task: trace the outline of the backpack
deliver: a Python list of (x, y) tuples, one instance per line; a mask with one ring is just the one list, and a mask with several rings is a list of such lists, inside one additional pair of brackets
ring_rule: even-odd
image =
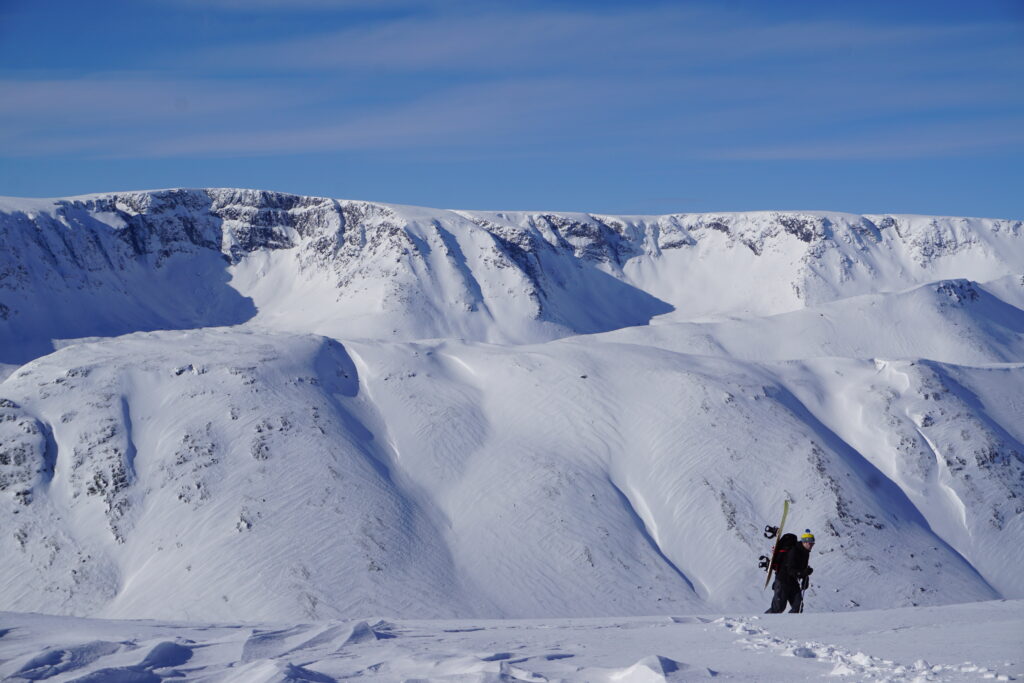
[(777, 571), (779, 567), (784, 561), (787, 555), (798, 543), (798, 539), (796, 535), (792, 533), (786, 533), (781, 536), (777, 542), (770, 566), (771, 571)]

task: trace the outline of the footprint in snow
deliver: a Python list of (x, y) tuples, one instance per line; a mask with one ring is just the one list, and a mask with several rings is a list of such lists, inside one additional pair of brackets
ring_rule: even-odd
[(752, 626), (744, 620), (722, 618), (714, 621), (735, 633), (748, 636), (737, 641), (752, 651), (772, 651), (780, 655), (822, 661), (833, 665), (830, 676), (849, 676), (873, 680), (887, 680), (893, 683), (916, 681), (942, 681), (947, 675), (954, 678), (968, 670), (983, 677), (998, 680), (1014, 680), (1010, 676), (985, 669), (981, 670), (967, 663), (960, 665), (931, 665), (922, 659), (909, 666), (899, 665), (892, 661), (875, 657), (860, 651), (853, 652), (836, 646), (813, 642), (801, 643), (772, 636), (764, 629)]

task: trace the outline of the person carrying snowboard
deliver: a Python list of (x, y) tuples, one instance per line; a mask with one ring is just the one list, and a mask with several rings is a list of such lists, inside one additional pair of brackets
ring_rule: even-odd
[[(814, 570), (808, 565), (810, 552), (816, 540), (808, 528), (800, 537), (798, 543), (794, 534), (787, 534), (780, 540), (772, 562), (775, 569), (775, 580), (773, 584), (774, 596), (770, 607), (765, 613), (780, 613), (784, 611), (787, 603), (791, 606), (790, 613), (801, 612), (802, 602), (802, 591), (808, 586), (808, 578)], [(786, 536), (791, 537), (791, 543), (783, 544)]]

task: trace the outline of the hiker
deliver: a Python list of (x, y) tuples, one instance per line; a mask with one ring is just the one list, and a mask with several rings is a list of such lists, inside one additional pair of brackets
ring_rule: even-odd
[(776, 549), (776, 557), (772, 559), (777, 571), (773, 585), (774, 595), (770, 608), (765, 613), (780, 613), (784, 611), (787, 603), (791, 606), (790, 613), (798, 613), (802, 611), (802, 591), (808, 587), (808, 578), (814, 570), (808, 564), (810, 551), (816, 542), (814, 536), (808, 528), (800, 537), (798, 542), (783, 548), (780, 538), (780, 547)]

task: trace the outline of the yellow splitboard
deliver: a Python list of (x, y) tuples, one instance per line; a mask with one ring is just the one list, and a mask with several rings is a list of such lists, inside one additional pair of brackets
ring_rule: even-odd
[(784, 526), (789, 510), (789, 500), (784, 500), (784, 511), (775, 538), (775, 543), (769, 556), (769, 566), (767, 572), (767, 577), (763, 588), (767, 588), (771, 580), (772, 574), (772, 568), (771, 563), (774, 558), (776, 549), (778, 542), (782, 535)]

